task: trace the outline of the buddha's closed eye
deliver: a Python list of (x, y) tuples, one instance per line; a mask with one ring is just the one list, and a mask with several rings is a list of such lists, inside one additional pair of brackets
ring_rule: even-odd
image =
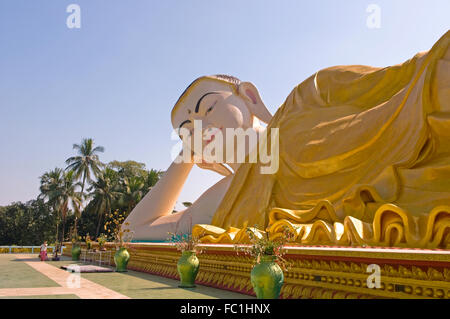
[(205, 115), (206, 115), (211, 111), (212, 111), (217, 102), (218, 101), (215, 101), (212, 106), (211, 106), (206, 110)]

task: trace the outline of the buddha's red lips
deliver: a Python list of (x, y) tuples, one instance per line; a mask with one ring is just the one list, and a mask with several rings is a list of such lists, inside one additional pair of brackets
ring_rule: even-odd
[(207, 145), (212, 142), (212, 141), (215, 137), (215, 134), (214, 134), (210, 137), (211, 138), (206, 141), (206, 145)]
[[(206, 144), (204, 145), (208, 145), (211, 141), (212, 142), (215, 137), (215, 135), (219, 132), (215, 132), (215, 133), (211, 135), (211, 136), (207, 141), (206, 139)], [(222, 127), (218, 130), (221, 131), (223, 127)]]

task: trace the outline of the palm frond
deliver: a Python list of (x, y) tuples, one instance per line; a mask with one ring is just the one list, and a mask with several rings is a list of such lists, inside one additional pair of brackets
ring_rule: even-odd
[(102, 146), (99, 146), (95, 147), (92, 151), (92, 153), (96, 153), (101, 152), (102, 154), (105, 150), (106, 149)]

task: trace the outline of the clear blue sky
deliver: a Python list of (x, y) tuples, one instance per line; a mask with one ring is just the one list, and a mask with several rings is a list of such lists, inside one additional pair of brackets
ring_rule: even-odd
[[(166, 169), (170, 163), (170, 149), (176, 143), (170, 139), (170, 110), (180, 94), (191, 81), (200, 75), (220, 73), (230, 74), (254, 83), (271, 111), (275, 112), (293, 87), (321, 68), (342, 64), (360, 64), (386, 66), (403, 62), (418, 52), (428, 50), (450, 27), (450, 0), (372, 0), (266, 1), (258, 0), (232, 1), (192, 0), (187, 1), (117, 0), (1, 0), (0, 6), (0, 205), (31, 199), (38, 195), (39, 177), (44, 172), (57, 166), (65, 167), (64, 160), (73, 154), (72, 144), (80, 142), (83, 137), (93, 137), (96, 143), (105, 147), (106, 151), (100, 158), (104, 161), (130, 159), (146, 163), (148, 168)], [(214, 173), (195, 168), (179, 201), (192, 201), (219, 178)], [(81, 6), (81, 29), (68, 29), (66, 25), (66, 8), (71, 2)], [(366, 25), (367, 5), (376, 3), (381, 9), (381, 29), (369, 29)]]

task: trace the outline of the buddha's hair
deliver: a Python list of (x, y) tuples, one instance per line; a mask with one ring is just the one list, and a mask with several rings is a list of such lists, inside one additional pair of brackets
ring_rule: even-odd
[(217, 75), (210, 76), (218, 79), (223, 80), (231, 84), (234, 84), (236, 87), (240, 85), (241, 81), (241, 80), (236, 77), (228, 75), (221, 74), (217, 74)]
[(221, 80), (233, 85), (237, 91), (237, 89), (241, 82), (241, 80), (236, 77), (229, 75), (219, 74), (215, 74), (217, 75), (203, 76), (198, 78), (193, 81), (183, 92), (180, 96), (175, 104), (176, 106), (178, 103), (185, 94), (193, 84), (202, 79), (207, 78), (211, 78)]

